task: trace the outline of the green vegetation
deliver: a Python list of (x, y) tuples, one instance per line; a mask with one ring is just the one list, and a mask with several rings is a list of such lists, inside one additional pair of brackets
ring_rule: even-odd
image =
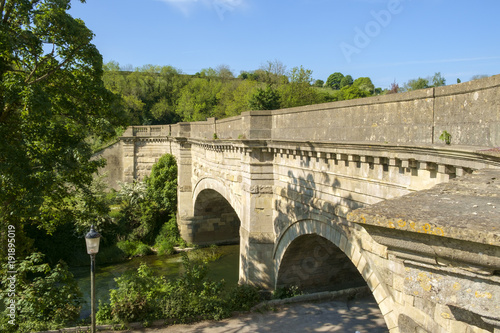
[[(3, 304), (9, 304), (2, 313), (0, 321), (0, 328), (2, 332), (24, 332), (48, 330), (62, 327), (78, 319), (81, 301), (81, 294), (72, 275), (63, 261), (53, 266), (43, 262), (43, 254), (35, 252), (18, 263), (16, 275), (2, 274), (2, 286), (9, 286), (12, 282), (16, 288), (2, 288), (0, 292), (0, 298)], [(14, 305), (14, 312), (8, 307), (12, 306), (12, 293), (14, 293), (17, 301)], [(4, 264), (3, 271), (9, 271), (8, 265)], [(14, 277), (14, 282), (10, 279)]]
[(443, 141), (445, 144), (450, 145), (451, 143), (451, 138), (452, 138), (451, 134), (446, 131), (443, 131), (440, 136), (439, 139)]
[(280, 287), (275, 289), (273, 292), (272, 297), (274, 299), (280, 299), (291, 298), (297, 296), (303, 295), (303, 293), (300, 289), (299, 287), (292, 285), (290, 286)]
[[(176, 192), (177, 166), (174, 156), (164, 155), (153, 167), (151, 174), (143, 183), (124, 184), (119, 192), (106, 193), (98, 178), (88, 189), (102, 208), (98, 216), (87, 216), (98, 222), (102, 236), (100, 263), (121, 261), (128, 257), (152, 254), (154, 249), (161, 254), (173, 253), (174, 246), (184, 245), (179, 235), (175, 217), (177, 202)], [(36, 253), (30, 255), (21, 263), (16, 265), (16, 325), (9, 324), (7, 320), (0, 322), (1, 330), (25, 332), (35, 330), (53, 329), (67, 326), (78, 318), (80, 306), (80, 293), (64, 261), (77, 265), (87, 264), (89, 259), (85, 251), (83, 236), (88, 229), (82, 221), (67, 221), (55, 227), (50, 236), (43, 231), (27, 225), (24, 236), (31, 240), (31, 246), (39, 251), (43, 251), (47, 256)], [(1, 297), (4, 302), (14, 299), (6, 292), (9, 282), (6, 278), (11, 275), (5, 273), (13, 269), (3, 265), (2, 270), (2, 288)], [(84, 202), (82, 197), (74, 206), (80, 207)], [(5, 309), (4, 314), (8, 314), (9, 309)]]
[(269, 61), (259, 69), (252, 71), (243, 71), (236, 79), (227, 65), (222, 65), (215, 68), (204, 69), (192, 76), (186, 75), (181, 71), (170, 66), (159, 66), (147, 65), (137, 68), (133, 71), (127, 71), (114, 61), (105, 65), (104, 80), (105, 86), (119, 98), (119, 102), (113, 105), (126, 114), (128, 124), (133, 125), (165, 124), (183, 121), (202, 121), (210, 117), (223, 118), (238, 115), (247, 110), (269, 110), (294, 107), (348, 99), (359, 98), (385, 93), (381, 88), (375, 88), (370, 78), (362, 77), (354, 80), (352, 76), (337, 72), (329, 76), (327, 82), (312, 79), (312, 71), (301, 66), (295, 67), (288, 71), (280, 61)]
[(406, 83), (403, 86), (402, 91), (409, 91), (421, 89), (441, 86), (445, 85), (446, 80), (442, 77), (440, 72), (436, 72), (432, 77), (423, 78), (419, 77), (420, 78), (410, 80)]
[[(2, 1), (2, 23), (0, 27), (0, 138), (0, 221), (2, 230), (6, 230), (8, 225), (16, 226), (16, 248), (19, 258), (28, 256), (35, 249), (27, 234), (29, 228), (52, 234), (58, 227), (76, 220), (80, 223), (90, 225), (89, 218), (104, 213), (98, 201), (92, 194), (91, 186), (93, 175), (104, 162), (91, 159), (93, 152), (87, 138), (92, 137), (105, 140), (115, 135), (115, 129), (126, 123), (119, 109), (111, 107), (116, 103), (115, 96), (106, 89), (102, 81), (102, 57), (91, 42), (93, 34), (80, 20), (72, 18), (66, 11), (70, 8), (69, 1)], [(0, 257), (5, 258), (6, 242), (2, 242)]]
[(97, 317), (98, 323), (114, 323), (145, 322), (164, 318), (168, 323), (187, 323), (202, 320), (219, 320), (230, 316), (233, 311), (248, 310), (260, 301), (258, 289), (245, 285), (241, 285), (226, 291), (224, 280), (216, 282), (208, 280), (208, 262), (218, 258), (216, 248), (212, 248), (213, 252), (208, 255), (202, 255), (202, 252), (183, 253), (183, 264), (185, 271), (179, 278), (172, 280), (167, 280), (162, 276), (156, 276), (152, 270), (145, 265), (141, 265), (137, 270), (128, 272), (116, 279), (118, 288), (110, 292), (110, 304), (100, 303)]

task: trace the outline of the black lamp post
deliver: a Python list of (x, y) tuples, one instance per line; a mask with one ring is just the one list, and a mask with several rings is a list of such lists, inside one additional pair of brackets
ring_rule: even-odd
[(99, 243), (101, 235), (94, 230), (94, 226), (92, 225), (90, 230), (85, 236), (87, 251), (91, 258), (91, 322), (92, 328), (91, 332), (94, 333), (96, 332), (95, 311), (95, 257), (99, 250)]

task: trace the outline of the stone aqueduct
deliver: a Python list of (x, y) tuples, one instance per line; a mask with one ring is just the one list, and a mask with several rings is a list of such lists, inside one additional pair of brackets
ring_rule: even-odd
[[(157, 159), (166, 152), (175, 155), (178, 165), (178, 221), (182, 236), (192, 243), (240, 242), (239, 280), (271, 289), (281, 285), (298, 285), (308, 290), (334, 290), (366, 283), (378, 303), (390, 332), (500, 332), (500, 220), (500, 185), (495, 176), (500, 176), (500, 91), (500, 75), (485, 79), (449, 86), (398, 94), (273, 111), (250, 111), (228, 119), (159, 126), (129, 127), (118, 143), (100, 153), (108, 162), (106, 169), (111, 184), (121, 181), (129, 182), (146, 176)], [(452, 135), (451, 145), (445, 145), (438, 139), (444, 130)]]

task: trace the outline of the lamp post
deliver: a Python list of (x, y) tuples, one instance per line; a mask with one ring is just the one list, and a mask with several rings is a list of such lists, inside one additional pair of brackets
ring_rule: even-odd
[(92, 225), (90, 230), (85, 236), (87, 251), (91, 258), (91, 324), (92, 328), (91, 332), (94, 333), (96, 332), (95, 311), (95, 257), (99, 250), (99, 243), (101, 235), (94, 230), (94, 226)]

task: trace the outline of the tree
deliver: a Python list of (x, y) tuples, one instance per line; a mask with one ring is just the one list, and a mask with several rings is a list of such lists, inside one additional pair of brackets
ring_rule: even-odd
[(206, 78), (206, 77), (210, 78), (214, 78), (218, 76), (218, 74), (216, 70), (210, 67), (209, 68), (205, 68), (200, 71), (200, 72), (195, 74), (195, 76), (202, 78)]
[(166, 154), (161, 157), (153, 166), (151, 173), (145, 180), (147, 187), (147, 191), (149, 198), (157, 203), (161, 209), (169, 214), (175, 214), (177, 207), (177, 164), (174, 156), (170, 154)]
[(418, 79), (412, 79), (405, 83), (402, 90), (405, 91), (411, 91), (421, 89), (429, 88), (429, 81), (430, 80), (419, 77)]
[(265, 88), (267, 89), (257, 88), (256, 92), (252, 95), (248, 103), (251, 110), (270, 110), (279, 109), (280, 105), (280, 96), (278, 92), (269, 85)]
[(242, 112), (249, 109), (248, 103), (254, 93), (255, 93), (259, 83), (254, 80), (247, 79), (243, 81), (233, 80), (224, 84), (217, 95), (218, 104), (216, 107), (215, 116), (221, 118), (239, 115)]
[(351, 75), (346, 75), (340, 82), (340, 88), (342, 88), (346, 86), (350, 86), (353, 85), (353, 79)]
[(387, 94), (389, 94), (398, 93), (400, 90), (400, 86), (399, 88), (398, 82), (397, 84), (395, 80), (391, 85), (388, 91), (387, 90)]
[(360, 77), (354, 81), (352, 85), (359, 88), (360, 90), (365, 91), (368, 93), (368, 96), (372, 95), (374, 92), (375, 88), (370, 78), (368, 77)]
[[(107, 137), (114, 135), (114, 127), (121, 124), (121, 115), (113, 113), (117, 109), (110, 109), (113, 95), (105, 89), (102, 79), (102, 56), (91, 42), (93, 34), (82, 21), (69, 16), (70, 1), (36, 0), (5, 0), (0, 2), (0, 122), (0, 217), (3, 230), (8, 224), (16, 225), (16, 236), (21, 237), (24, 224), (30, 223), (50, 232), (60, 222), (74, 218), (78, 211), (72, 202), (78, 193), (87, 193), (94, 174), (104, 162), (91, 159), (92, 151), (85, 139), (90, 136)], [(87, 196), (86, 203), (90, 209), (93, 203), (92, 196)], [(19, 255), (22, 254), (22, 243), (18, 244)]]
[(344, 75), (343, 74), (339, 72), (335, 72), (329, 76), (326, 82), (326, 86), (330, 87), (331, 89), (338, 90), (342, 87), (340, 87), (341, 82), (344, 77)]
[(298, 67), (293, 67), (289, 74), (290, 82), (291, 83), (303, 84), (310, 85), (312, 81), (312, 70), (306, 69), (302, 66)]
[(361, 98), (367, 97), (371, 95), (371, 94), (368, 90), (362, 89), (358, 86), (353, 84), (352, 86), (347, 86), (343, 87), (340, 91), (342, 92), (342, 98), (343, 100), (347, 100)]
[(215, 110), (218, 102), (217, 95), (222, 87), (222, 82), (218, 80), (210, 80), (202, 78), (193, 78), (182, 90), (177, 105), (176, 112), (182, 117), (183, 121), (198, 121), (205, 120), (206, 118), (215, 116)]
[(261, 65), (260, 69), (257, 71), (259, 75), (261, 81), (270, 84), (278, 84), (282, 82), (286, 77), (286, 66), (279, 60), (275, 59), (274, 61), (267, 61), (266, 64)]
[(443, 86), (446, 84), (446, 79), (443, 77), (442, 76), (440, 72), (436, 72), (432, 78), (432, 87), (436, 87)]
[(324, 82), (323, 80), (317, 79), (319, 80), (315, 80), (313, 85), (316, 87), (323, 87), (325, 83)]
[(234, 75), (228, 65), (221, 64), (215, 68), (217, 75), (223, 82), (234, 78)]
[[(44, 255), (36, 252), (16, 264), (15, 286), (16, 300), (16, 314), (14, 324), (8, 322), (11, 309), (4, 308), (0, 322), (0, 329), (4, 332), (25, 332), (42, 331), (64, 327), (77, 320), (80, 312), (82, 295), (73, 276), (64, 261), (52, 266), (44, 262)], [(11, 304), (7, 286), (13, 284), (9, 274), (2, 274), (0, 281), (2, 285), (0, 296), (3, 304)], [(9, 271), (8, 264), (4, 264), (3, 271)]]

